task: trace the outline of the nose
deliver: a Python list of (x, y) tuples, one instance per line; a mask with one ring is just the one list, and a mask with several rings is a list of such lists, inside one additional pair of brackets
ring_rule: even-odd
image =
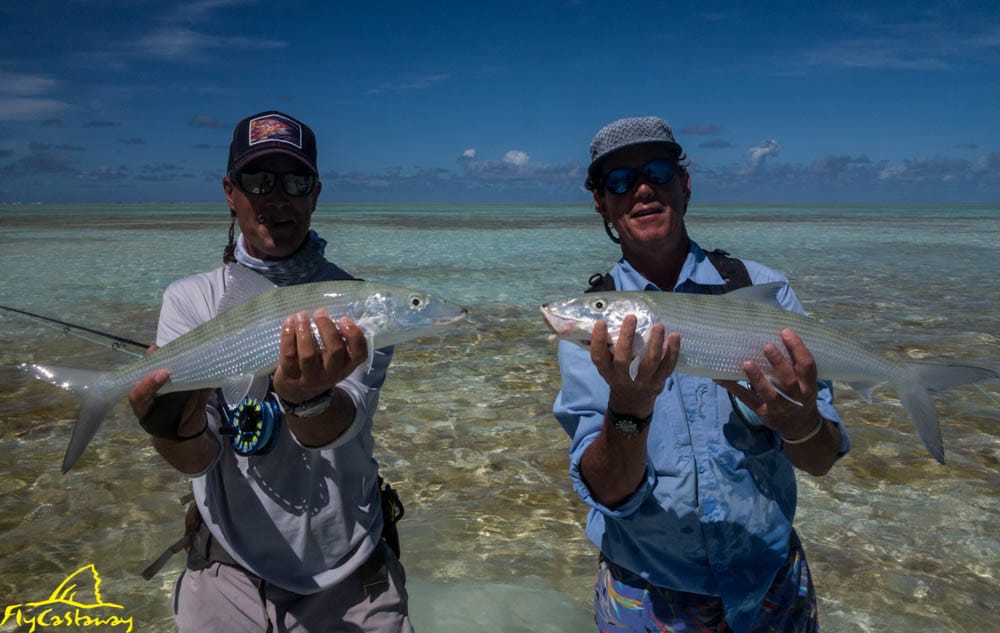
[(636, 188), (635, 195), (636, 198), (646, 198), (655, 197), (655, 192), (651, 183), (645, 177), (640, 177)]

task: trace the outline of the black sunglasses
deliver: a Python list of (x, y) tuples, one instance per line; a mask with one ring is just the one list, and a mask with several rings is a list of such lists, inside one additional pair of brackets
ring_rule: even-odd
[(620, 195), (630, 191), (641, 175), (651, 182), (659, 185), (666, 184), (674, 177), (674, 164), (668, 159), (656, 159), (647, 163), (638, 169), (632, 168), (620, 168), (612, 170), (603, 177), (604, 187), (610, 192)]
[(270, 194), (280, 182), (282, 189), (288, 196), (297, 197), (308, 195), (314, 188), (318, 178), (314, 174), (292, 173), (281, 173), (266, 171), (256, 171), (254, 172), (239, 172), (236, 176), (236, 180), (240, 188), (247, 193), (256, 196), (262, 196)]

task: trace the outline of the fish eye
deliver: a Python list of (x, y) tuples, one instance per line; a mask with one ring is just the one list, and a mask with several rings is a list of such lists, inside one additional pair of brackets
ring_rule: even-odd
[(591, 306), (595, 311), (603, 312), (607, 307), (607, 301), (602, 298), (596, 298), (591, 302)]
[(414, 309), (418, 309), (423, 307), (426, 303), (425, 298), (420, 295), (414, 294), (409, 296), (408, 302), (410, 307)]

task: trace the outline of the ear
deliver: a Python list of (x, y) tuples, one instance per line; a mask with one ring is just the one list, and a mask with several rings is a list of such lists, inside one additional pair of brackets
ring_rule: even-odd
[(604, 197), (599, 191), (595, 190), (592, 192), (594, 203), (594, 208), (596, 212), (606, 219), (607, 219), (606, 212)]
[(682, 169), (682, 184), (685, 198), (685, 202), (689, 202), (691, 195), (691, 179), (690, 174), (687, 169)]
[(227, 175), (223, 177), (222, 184), (226, 197), (228, 204), (229, 202), (230, 209), (234, 208), (234, 203), (232, 197), (235, 188), (234, 184), (227, 174)]

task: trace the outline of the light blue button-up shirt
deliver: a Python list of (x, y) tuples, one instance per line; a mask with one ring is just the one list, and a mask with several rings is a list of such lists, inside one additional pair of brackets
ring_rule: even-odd
[[(779, 435), (763, 426), (750, 411), (744, 411), (749, 423), (735, 411), (728, 392), (709, 379), (678, 374), (670, 376), (656, 401), (647, 444), (648, 458), (645, 477), (638, 489), (618, 507), (610, 509), (595, 500), (579, 472), (582, 455), (602, 430), (610, 390), (590, 360), (589, 351), (564, 340), (559, 345), (559, 360), (563, 383), (554, 405), (555, 416), (571, 438), (570, 475), (577, 493), (591, 507), (587, 522), (587, 535), (611, 561), (647, 579), (652, 585), (693, 593), (723, 597), (728, 622), (736, 631), (748, 627), (775, 575), (787, 558), (789, 538), (796, 507), (795, 469), (784, 456)], [(720, 286), (724, 282), (701, 248), (692, 242), (674, 292), (706, 292), (705, 286)], [(784, 276), (755, 262), (743, 260), (753, 283), (785, 282), (777, 298), (786, 310), (804, 312)], [(610, 271), (618, 290), (659, 291), (623, 259)], [(832, 404), (832, 385), (821, 381), (818, 398), (819, 414), (839, 425), (843, 440), (840, 456), (849, 451), (849, 438)]]

